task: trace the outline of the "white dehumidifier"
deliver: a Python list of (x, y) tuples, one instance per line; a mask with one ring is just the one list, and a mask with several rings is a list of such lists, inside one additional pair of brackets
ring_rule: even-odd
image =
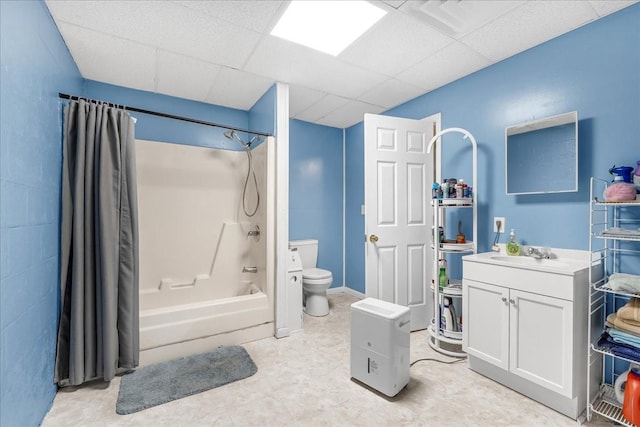
[(350, 373), (351, 377), (390, 397), (395, 396), (409, 382), (410, 354), (410, 309), (406, 307), (373, 298), (367, 298), (351, 305), (351, 360)]

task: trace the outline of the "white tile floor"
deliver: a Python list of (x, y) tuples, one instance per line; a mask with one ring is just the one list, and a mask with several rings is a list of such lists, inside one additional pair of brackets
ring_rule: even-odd
[[(346, 294), (332, 294), (330, 298), (331, 313), (327, 317), (317, 318), (304, 315), (304, 331), (282, 339), (269, 338), (244, 345), (258, 367), (258, 372), (252, 377), (215, 389), (129, 415), (116, 415), (115, 408), (120, 379), (116, 378), (109, 384), (95, 384), (59, 392), (50, 411), (43, 422), (43, 427), (64, 426), (432, 426), (574, 426), (576, 422), (538, 403), (468, 369), (465, 362), (449, 365), (427, 361), (419, 362), (412, 367), (410, 384), (393, 399), (387, 399), (350, 380), (349, 370), (350, 304), (357, 300)], [(426, 358), (452, 360), (433, 351), (428, 345), (426, 331), (411, 333), (411, 360)], [(611, 425), (606, 422), (592, 420), (588, 426)]]

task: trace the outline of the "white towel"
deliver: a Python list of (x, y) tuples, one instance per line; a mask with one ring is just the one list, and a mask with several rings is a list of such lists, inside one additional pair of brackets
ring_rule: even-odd
[(640, 276), (622, 273), (613, 273), (609, 278), (608, 283), (614, 291), (619, 292), (640, 293)]
[(629, 229), (617, 227), (613, 227), (603, 230), (601, 233), (602, 236), (609, 237), (622, 237), (633, 238), (635, 239), (640, 238), (640, 229), (634, 230), (636, 229)]

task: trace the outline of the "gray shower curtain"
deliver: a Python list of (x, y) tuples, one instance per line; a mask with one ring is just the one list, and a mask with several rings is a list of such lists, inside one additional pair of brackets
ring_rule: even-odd
[(138, 234), (134, 131), (134, 121), (126, 111), (103, 103), (72, 100), (65, 108), (63, 146), (61, 250), (61, 307), (56, 355), (55, 382), (60, 386), (76, 385), (95, 379), (111, 380), (115, 374), (138, 366), (139, 352), (138, 259)]

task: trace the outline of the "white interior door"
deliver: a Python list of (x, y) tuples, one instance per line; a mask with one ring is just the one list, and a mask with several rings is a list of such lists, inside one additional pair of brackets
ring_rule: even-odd
[(365, 209), (366, 257), (366, 277), (365, 292), (367, 296), (410, 307), (411, 311), (411, 330), (425, 329), (431, 317), (433, 303), (426, 286), (431, 282), (432, 266), (432, 250), (430, 244), (431, 210), (428, 206), (434, 174), (433, 155), (426, 152), (427, 145), (438, 127), (433, 118), (416, 120), (369, 114), (365, 114)]

